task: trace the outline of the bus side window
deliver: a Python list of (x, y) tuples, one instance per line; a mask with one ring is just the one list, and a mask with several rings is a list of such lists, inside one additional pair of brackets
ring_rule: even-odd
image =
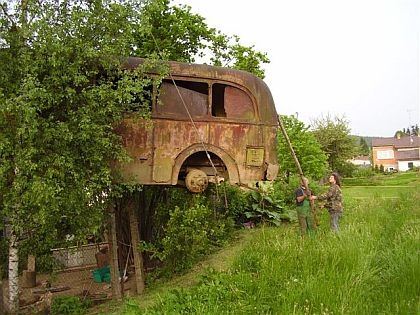
[(255, 116), (254, 111), (253, 103), (251, 99), (247, 93), (242, 90), (235, 87), (222, 84), (213, 84), (212, 95), (212, 116), (217, 117), (224, 117), (236, 119), (247, 120), (253, 120)]
[(160, 89), (158, 101), (156, 107), (158, 114), (166, 114), (187, 117), (185, 106), (187, 107), (190, 114), (194, 117), (202, 117), (207, 114), (208, 94), (208, 83), (188, 81), (175, 80), (176, 87), (171, 80), (163, 80)]

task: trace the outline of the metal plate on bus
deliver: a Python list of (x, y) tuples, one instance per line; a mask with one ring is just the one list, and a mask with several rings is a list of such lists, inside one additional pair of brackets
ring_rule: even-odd
[(263, 165), (264, 161), (264, 148), (262, 147), (254, 147), (250, 148), (247, 148), (246, 161), (247, 166), (257, 166), (259, 167)]

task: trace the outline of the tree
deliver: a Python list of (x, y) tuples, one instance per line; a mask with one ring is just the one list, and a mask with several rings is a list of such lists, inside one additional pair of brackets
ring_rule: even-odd
[[(164, 56), (183, 61), (191, 61), (206, 45), (202, 43), (215, 32), (202, 23), (203, 18), (190, 14), (188, 7), (168, 8), (170, 1), (162, 0), (141, 1), (127, 0), (32, 1), (28, 0), (14, 1), (0, 0), (0, 218), (8, 218), (11, 225), (11, 236), (9, 242), (9, 301), (13, 313), (18, 308), (18, 250), (25, 242), (35, 249), (38, 244), (34, 240), (43, 239), (42, 245), (55, 243), (67, 233), (73, 234), (76, 240), (83, 240), (86, 234), (94, 233), (102, 226), (110, 193), (114, 190), (110, 161), (125, 159), (125, 155), (118, 137), (113, 132), (113, 127), (122, 117), (123, 112), (134, 109), (140, 117), (148, 117), (148, 87), (151, 83), (145, 75), (149, 62), (135, 71), (125, 71), (123, 67), (125, 56), (138, 55), (145, 57), (155, 56), (158, 48), (162, 50)], [(152, 30), (161, 32), (161, 36), (146, 36)], [(156, 14), (162, 14), (155, 17), (147, 12), (153, 8), (157, 8)], [(187, 29), (189, 33), (186, 43), (182, 41)], [(159, 40), (170, 39), (156, 45), (155, 40)], [(168, 24), (155, 25), (159, 21)]]
[(342, 170), (347, 169), (346, 164), (348, 160), (352, 158), (357, 151), (357, 147), (350, 134), (350, 130), (348, 126), (348, 121), (343, 117), (337, 117), (331, 118), (329, 115), (325, 117), (322, 116), (312, 122), (313, 134), (320, 144), (322, 149), (328, 155), (328, 163), (331, 170), (340, 172)]
[[(315, 137), (302, 122), (292, 115), (293, 116), (282, 116), (282, 121), (301, 165), (303, 171), (305, 175), (315, 179), (319, 179), (325, 174), (327, 167), (327, 155), (323, 152), (319, 143)], [(297, 174), (297, 170), (286, 141), (279, 130), (278, 137), (278, 157), (281, 170), (287, 173), (293, 173)]]
[(419, 128), (417, 123), (416, 125), (412, 125), (411, 128), (411, 135), (414, 136), (418, 136), (419, 134)]
[(401, 130), (397, 130), (394, 135), (394, 137), (396, 137), (401, 136), (399, 137), (406, 136), (418, 136), (419, 134), (419, 129), (418, 124), (414, 125), (406, 129), (404, 127), (401, 132)]
[(221, 33), (216, 33), (211, 36), (211, 50), (213, 55), (211, 58), (213, 65), (229, 67), (240, 70), (244, 70), (254, 74), (263, 79), (265, 76), (264, 71), (261, 67), (261, 64), (270, 62), (266, 54), (254, 50), (254, 46), (249, 47), (241, 45), (239, 42), (240, 40), (238, 36), (229, 37)]
[(270, 62), (266, 54), (255, 50), (253, 46), (244, 46), (240, 44), (240, 39), (237, 35), (229, 36), (214, 28), (209, 27), (205, 22), (203, 17), (191, 12), (191, 7), (185, 5), (171, 6), (171, 0), (156, 0), (146, 2), (143, 8), (141, 25), (134, 32), (138, 44), (134, 49), (133, 54), (140, 56), (146, 57), (158, 55), (165, 59), (184, 62), (194, 62), (197, 57), (203, 57), (211, 55), (206, 61), (214, 65), (219, 66), (229, 67), (250, 72), (264, 79), (264, 71), (261, 67), (262, 64)]
[(364, 156), (369, 156), (370, 152), (369, 146), (365, 138), (361, 137), (360, 138), (359, 144), (360, 154)]
[(0, 173), (1, 217), (9, 217), (12, 231), (9, 242), (9, 296), (11, 311), (16, 312), (18, 305), (18, 249), (21, 241), (30, 242), (41, 234), (45, 235), (44, 243), (52, 244), (60, 235), (63, 225), (79, 240), (84, 238), (87, 233), (93, 233), (101, 227), (107, 204), (106, 197), (112, 185), (111, 160), (120, 160), (124, 156), (118, 137), (112, 133), (114, 123), (120, 119), (123, 110), (130, 105), (135, 94), (142, 94), (147, 80), (143, 80), (142, 68), (135, 72), (126, 72), (120, 67), (124, 60), (120, 56), (128, 56), (135, 42), (131, 29), (138, 16), (133, 6), (96, 0), (71, 2), (70, 1), (42, 1), (0, 2), (0, 162)]

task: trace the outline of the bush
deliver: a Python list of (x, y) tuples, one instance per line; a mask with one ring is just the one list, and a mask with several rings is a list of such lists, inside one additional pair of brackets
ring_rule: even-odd
[(253, 222), (260, 223), (266, 223), (273, 224), (279, 226), (283, 220), (290, 221), (291, 217), (287, 211), (285, 205), (284, 201), (278, 197), (275, 193), (274, 187), (273, 183), (261, 183), (259, 192), (254, 191), (250, 194), (250, 198), (251, 208), (245, 214), (248, 219), (252, 219)]
[[(299, 175), (293, 175), (287, 179), (280, 179), (274, 182), (274, 192), (277, 198), (283, 200), (287, 208), (291, 210), (295, 208), (295, 192), (297, 188), (301, 187), (301, 181)], [(317, 181), (309, 179), (309, 187), (313, 194), (317, 194), (323, 190)]]
[(195, 195), (193, 205), (181, 207), (177, 206), (170, 212), (168, 221), (165, 230), (165, 235), (159, 244), (155, 245), (147, 244), (143, 244), (143, 250), (154, 251), (154, 256), (163, 261), (165, 266), (165, 272), (179, 272), (188, 269), (204, 255), (211, 251), (214, 247), (223, 245), (230, 236), (233, 229), (233, 221), (222, 214), (212, 211), (206, 204), (206, 200), (203, 196)]
[(211, 185), (205, 194), (207, 201), (208, 206), (212, 209), (215, 209), (217, 212), (225, 214), (225, 216), (233, 219), (235, 223), (239, 224), (244, 222), (244, 216), (245, 212), (249, 209), (250, 205), (249, 204), (248, 193), (242, 190), (237, 186), (232, 185), (228, 183), (223, 183), (217, 186), (215, 185)]
[(354, 173), (357, 169), (358, 167), (351, 163), (346, 161), (343, 161), (336, 166), (336, 170), (335, 171), (339, 173), (341, 177), (352, 177)]
[(85, 314), (87, 310), (91, 304), (90, 300), (86, 300), (82, 301), (79, 297), (71, 296), (58, 296), (54, 298), (51, 307), (51, 315), (80, 315)]
[(371, 177), (375, 176), (375, 170), (370, 167), (357, 167), (355, 171), (353, 172), (353, 176), (356, 177)]

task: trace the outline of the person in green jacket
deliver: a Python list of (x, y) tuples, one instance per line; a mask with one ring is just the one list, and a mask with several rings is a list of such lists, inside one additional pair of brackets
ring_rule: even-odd
[(330, 227), (333, 232), (338, 232), (339, 228), (339, 221), (341, 217), (343, 212), (342, 199), (342, 194), (340, 181), (338, 173), (333, 173), (329, 178), (330, 185), (329, 190), (325, 193), (318, 196), (311, 196), (311, 200), (326, 200), (326, 205), (324, 206), (328, 209), (330, 216)]
[[(315, 230), (315, 226), (310, 206), (310, 202), (308, 197), (310, 194), (310, 190), (308, 193), (305, 188), (309, 182), (307, 178), (303, 177), (302, 180), (302, 184), (300, 188), (296, 189), (295, 194), (296, 206), (298, 218), (301, 234), (302, 236), (306, 234), (310, 233)], [(305, 184), (306, 181), (306, 186)]]

